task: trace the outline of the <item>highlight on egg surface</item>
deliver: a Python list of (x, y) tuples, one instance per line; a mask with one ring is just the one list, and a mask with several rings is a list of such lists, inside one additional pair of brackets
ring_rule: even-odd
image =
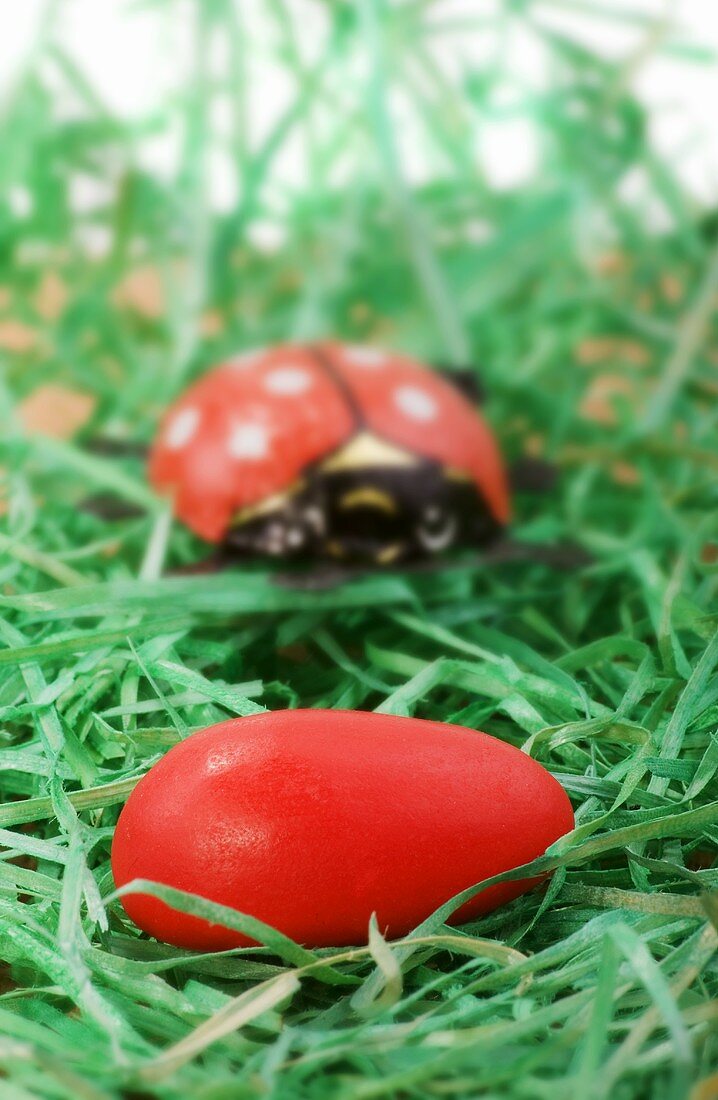
[[(375, 913), (380, 930), (390, 937), (404, 936), (449, 898), (488, 878), (530, 862), (574, 825), (570, 801), (559, 783), (537, 762), (501, 740), (457, 726), (373, 713), (297, 709), (233, 719), (196, 733), (171, 749), (138, 784), (121, 812), (112, 846), (112, 869), (118, 889), (135, 879), (149, 880), (200, 896), (255, 917), (309, 947), (366, 943), (369, 920)], [(121, 899), (127, 913), (144, 932), (171, 944), (204, 952), (250, 944), (246, 936), (178, 911), (148, 894), (132, 893)], [(533, 887), (535, 879), (491, 885), (461, 907), (452, 919), (457, 923), (489, 911)]]

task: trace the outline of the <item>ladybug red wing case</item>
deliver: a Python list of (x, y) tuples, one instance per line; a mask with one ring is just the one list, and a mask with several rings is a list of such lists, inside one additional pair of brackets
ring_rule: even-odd
[(433, 459), (450, 471), (470, 476), (499, 524), (504, 525), (511, 519), (508, 483), (503, 462), (494, 437), (480, 412), (449, 381), (405, 356), (394, 355), (388, 356), (370, 349), (333, 344), (326, 347), (342, 376), (354, 395), (368, 427), (372, 432), (412, 453)]
[(354, 420), (343, 395), (308, 348), (280, 346), (268, 351), (250, 353), (211, 371), (190, 388), (167, 412), (150, 459), (150, 480), (159, 491), (173, 493), (176, 515), (202, 538), (215, 543), (224, 539), (236, 512), (288, 490), (307, 467), (338, 447), (352, 433)]

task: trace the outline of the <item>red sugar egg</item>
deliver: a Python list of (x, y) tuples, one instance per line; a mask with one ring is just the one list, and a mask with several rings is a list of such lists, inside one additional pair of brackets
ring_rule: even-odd
[[(492, 737), (457, 726), (365, 712), (293, 710), (237, 718), (203, 730), (172, 748), (138, 784), (121, 812), (112, 847), (112, 870), (118, 888), (138, 877), (190, 892), (258, 918), (308, 947), (365, 944), (370, 916), (376, 912), (379, 928), (390, 937), (405, 935), (440, 905), (465, 888), (534, 859), (574, 825), (572, 809), (563, 788), (544, 768), (514, 747)], [(158, 939), (184, 948), (208, 951), (250, 944), (241, 934), (175, 910), (151, 895), (131, 894), (122, 899), (127, 913), (140, 928)], [(457, 923), (486, 912), (528, 890), (536, 880), (501, 883), (482, 891), (453, 916)]]

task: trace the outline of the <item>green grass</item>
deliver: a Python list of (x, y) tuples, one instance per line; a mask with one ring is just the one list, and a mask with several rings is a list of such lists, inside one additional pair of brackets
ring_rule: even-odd
[[(647, 120), (627, 89), (625, 64), (608, 64), (540, 25), (550, 3), (506, 2), (481, 27), (497, 37), (493, 59), (454, 84), (443, 76), (433, 49), (463, 33), (435, 3), (325, 3), (329, 34), (309, 63), (295, 4), (267, 3), (271, 49), (294, 90), (289, 109), (267, 137), (245, 133), (259, 89), (242, 61), (254, 48), (255, 18), (222, 1), (194, 3), (196, 66), (186, 91), (166, 106), (185, 124), (180, 177), (171, 187), (154, 181), (139, 168), (138, 153), (163, 120), (120, 126), (73, 64), (51, 6), (43, 40), (5, 107), (0, 127), (0, 344), (9, 320), (32, 334), (20, 349), (3, 349), (1, 466), (7, 504), (0, 544), (0, 1092), (4, 1100), (134, 1097), (402, 1097), (706, 1100), (718, 1091), (718, 866), (718, 566), (717, 258), (714, 233), (646, 142)], [(386, 945), (374, 930), (356, 951), (308, 952), (265, 928), (258, 933), (266, 947), (211, 956), (189, 955), (139, 936), (114, 894), (108, 859), (116, 814), (139, 776), (177, 740), (227, 716), (296, 705), (374, 709), (462, 723), (522, 746), (559, 778), (572, 798), (578, 827), (534, 866), (555, 871), (549, 885), (460, 930), (444, 925), (456, 899), (400, 944)], [(509, 455), (539, 450), (561, 467), (560, 485), (547, 499), (518, 499), (515, 537), (540, 543), (574, 538), (593, 554), (592, 564), (570, 573), (529, 562), (487, 567), (459, 555), (435, 573), (369, 575), (319, 594), (280, 584), (258, 563), (212, 577), (163, 577), (204, 551), (185, 531), (169, 528), (137, 461), (89, 458), (83, 442), (96, 432), (148, 441), (164, 402), (227, 349), (326, 333), (406, 349), (438, 361), (479, 363), (490, 394), (487, 411)], [(494, 98), (506, 40), (519, 27), (540, 37), (551, 58), (551, 86), (540, 96), (516, 87), (515, 111), (540, 129), (542, 162), (539, 180), (516, 191), (494, 192), (471, 153), (473, 137), (500, 111)], [(26, 436), (14, 409), (47, 380), (96, 396), (94, 417), (72, 443)], [(245, 179), (237, 211), (211, 214), (203, 165), (212, 98), (230, 93), (234, 123), (225, 144)], [(403, 133), (385, 109), (388, 84), (404, 92), (435, 182), (414, 186), (401, 176)], [(130, 270), (150, 265), (163, 282), (164, 306), (157, 314), (117, 302), (112, 292)], [(617, 183), (631, 168), (644, 173), (647, 193), (671, 219), (671, 232), (652, 233), (641, 208), (618, 201)], [(106, 490), (146, 508), (145, 516), (109, 524), (77, 510), (78, 500)], [(82, 214), (71, 208), (67, 181), (78, 169), (112, 184), (106, 206)], [(703, 65), (714, 60), (624, 11), (638, 38)], [(586, 396), (606, 374), (620, 383), (611, 424), (586, 416)], [(289, 185), (277, 166), (288, 141), (304, 143), (309, 179)], [(49, 269), (63, 282), (68, 300), (56, 317), (36, 294)], [(52, 122), (57, 82), (84, 105), (85, 118)], [(96, 226), (112, 232), (110, 252), (88, 262), (82, 235)], [(189, 896), (172, 903), (247, 928), (246, 919)], [(254, 244), (256, 224), (269, 221), (283, 230), (283, 245), (271, 253)], [(8, 184), (27, 188), (33, 209), (20, 219), (5, 200)], [(219, 33), (229, 44), (223, 73), (208, 72), (208, 48)], [(337, 193), (327, 181), (342, 162), (351, 185)], [(182, 10), (168, 1), (158, 7), (169, 26)], [(586, 3), (588, 20), (607, 13)]]

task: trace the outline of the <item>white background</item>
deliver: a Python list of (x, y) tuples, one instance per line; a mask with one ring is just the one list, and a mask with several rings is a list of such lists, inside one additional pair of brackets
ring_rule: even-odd
[[(662, 51), (643, 60), (646, 30), (626, 20), (613, 20), (587, 13), (582, 0), (545, 0), (537, 5), (547, 20), (598, 48), (608, 56), (635, 61), (631, 85), (652, 110), (652, 137), (657, 150), (666, 157), (701, 204), (714, 205), (718, 189), (718, 64), (685, 60)], [(139, 119), (160, 108), (184, 77), (191, 51), (189, 19), (183, 27), (181, 3), (173, 5), (174, 22), (168, 23), (168, 8), (143, 10), (141, 5), (128, 6), (127, 0), (66, 0), (57, 7), (57, 31), (66, 48), (111, 110), (129, 119)], [(0, 0), (0, 98), (9, 95), (15, 82), (31, 62), (33, 48), (53, 9), (52, 0)], [(655, 14), (680, 29), (680, 37), (718, 51), (718, 0), (601, 0), (603, 9), (612, 4), (620, 14), (637, 11)], [(535, 162), (527, 127), (507, 125), (486, 136), (485, 156), (499, 188), (518, 185), (529, 175)], [(522, 79), (539, 85), (544, 74), (542, 58), (535, 42), (519, 37), (514, 46)], [(287, 95), (280, 76), (269, 67), (262, 68), (260, 109), (270, 121)], [(300, 45), (306, 53), (319, 33), (319, 7), (303, 0), (292, 0), (302, 32)], [(494, 9), (498, 0), (441, 0), (435, 6), (452, 15), (479, 15)], [(167, 139), (145, 149), (147, 168), (171, 175), (173, 151)], [(213, 182), (217, 206), (230, 206), (235, 199), (236, 183), (218, 160)], [(262, 0), (241, 0), (245, 20), (262, 21)], [(474, 48), (480, 65), (481, 43), (467, 38), (457, 45), (465, 62)], [(442, 60), (445, 69), (452, 67), (451, 51)]]

